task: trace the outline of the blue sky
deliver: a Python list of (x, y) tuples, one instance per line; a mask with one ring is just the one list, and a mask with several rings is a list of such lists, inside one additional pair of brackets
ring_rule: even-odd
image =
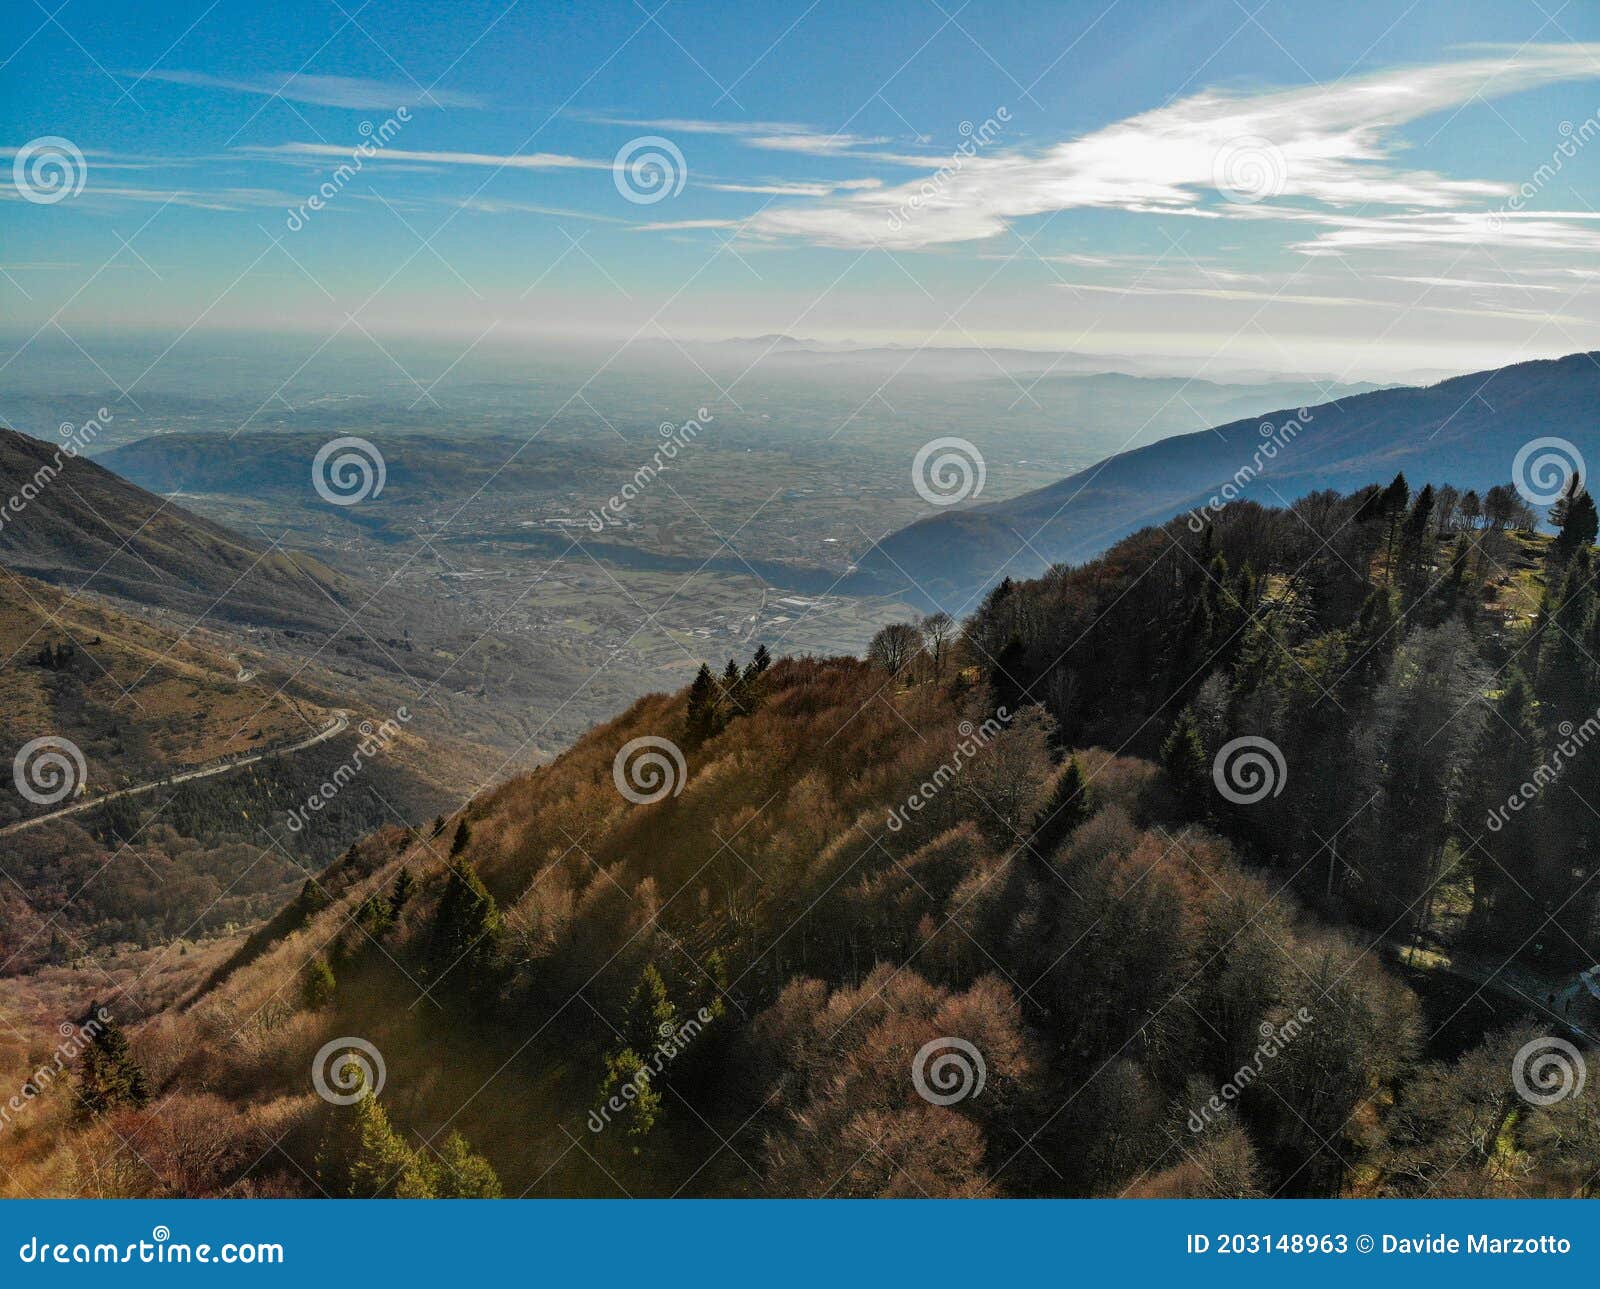
[(328, 0), (274, 4), (29, 2), (14, 9), (1, 82), (13, 183), (0, 191), (0, 290), (21, 336), (132, 326), (174, 339), (193, 327), (438, 334), (452, 343), (705, 338), (783, 332), (830, 341), (1023, 347), (1165, 357), (1203, 373), (1254, 367), (1370, 378), (1420, 369), (1458, 370), (1600, 346), (1591, 277), (1600, 270), (1600, 109), (1600, 15), (1573, 2), (1208, 3), (818, 3), (406, 4)]

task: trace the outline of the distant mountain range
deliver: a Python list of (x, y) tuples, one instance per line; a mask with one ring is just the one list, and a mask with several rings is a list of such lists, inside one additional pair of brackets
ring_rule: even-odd
[[(1554, 435), (1570, 440), (1590, 462), (1600, 460), (1600, 354), (1582, 353), (1456, 377), (1431, 386), (1384, 389), (1307, 407), (1276, 410), (1119, 454), (1047, 487), (1002, 502), (943, 511), (893, 533), (860, 559), (862, 580), (877, 589), (906, 588), (952, 611), (969, 610), (985, 589), (1005, 576), (1033, 577), (1053, 563), (1084, 560), (1138, 529), (1203, 504), (1244, 471), (1239, 496), (1269, 506), (1282, 505), (1319, 488), (1353, 490), (1404, 471), (1410, 476), (1481, 489), (1511, 480), (1518, 449), (1535, 438)], [(1262, 449), (1269, 440), (1275, 444), (1269, 460)]]

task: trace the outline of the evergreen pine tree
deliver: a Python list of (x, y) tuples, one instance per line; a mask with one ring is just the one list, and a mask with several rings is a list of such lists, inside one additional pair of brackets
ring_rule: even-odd
[(743, 689), (741, 672), (735, 660), (729, 657), (721, 679), (721, 692), (728, 705), (731, 715), (744, 715)]
[(503, 926), (496, 902), (468, 861), (457, 858), (448, 865), (444, 890), (434, 914), (431, 938), (431, 959), (436, 978), (447, 978), (451, 988), (480, 1000), (489, 1001), (498, 991), (503, 968)]
[(391, 921), (397, 921), (401, 912), (411, 896), (414, 886), (414, 881), (408, 867), (402, 866), (398, 873), (391, 889), (389, 902)]
[(1195, 818), (1206, 815), (1210, 794), (1210, 771), (1194, 714), (1186, 707), (1179, 715), (1160, 750), (1162, 763), (1185, 810)]
[(718, 724), (717, 685), (709, 667), (703, 662), (690, 687), (687, 700), (686, 725), (686, 739), (694, 746), (716, 735)]
[(1409, 486), (1403, 473), (1398, 473), (1380, 496), (1377, 504), (1379, 513), (1387, 522), (1387, 533), (1385, 541), (1386, 571), (1387, 580), (1392, 586), (1394, 578), (1395, 543), (1400, 520), (1406, 509), (1410, 495)]
[(1562, 529), (1565, 525), (1569, 508), (1582, 486), (1581, 477), (1577, 471), (1573, 471), (1569, 476), (1562, 494), (1550, 507), (1547, 513), (1547, 519), (1550, 525), (1558, 530)]
[[(1576, 552), (1593, 546), (1597, 533), (1600, 529), (1600, 517), (1597, 513), (1595, 503), (1586, 491), (1580, 488), (1564, 497), (1551, 511), (1551, 521), (1560, 530), (1551, 545), (1551, 565), (1562, 565)], [(1572, 477), (1575, 485), (1578, 477), (1575, 473)], [(1560, 519), (1556, 518), (1559, 507)]]
[(1026, 687), (1026, 673), (1027, 651), (1019, 638), (1012, 637), (999, 654), (990, 670), (990, 686), (997, 712), (1002, 709), (1011, 717), (1015, 717), (1026, 702), (1033, 701)]
[(302, 1001), (309, 1010), (320, 1010), (332, 1002), (336, 988), (335, 976), (329, 964), (323, 958), (316, 958), (306, 964), (302, 972)]
[(653, 963), (647, 962), (629, 1000), (623, 1028), (624, 1043), (642, 1056), (648, 1056), (662, 1041), (678, 1029), (678, 1012), (670, 998), (664, 979)]
[(1589, 550), (1581, 550), (1569, 561), (1559, 587), (1542, 608), (1543, 621), (1538, 627), (1538, 671), (1536, 686), (1539, 699), (1548, 704), (1558, 720), (1578, 717), (1586, 702), (1592, 667), (1584, 644), (1591, 629), (1595, 606), (1592, 560)]
[(1086, 781), (1076, 757), (1072, 757), (1058, 774), (1049, 802), (1042, 813), (1030, 839), (1029, 849), (1038, 858), (1048, 861), (1070, 833), (1092, 813), (1092, 805)]
[(1434, 488), (1429, 483), (1417, 493), (1400, 531), (1397, 558), (1401, 586), (1408, 601), (1413, 601), (1427, 590), (1433, 550), (1432, 520), (1435, 498)]
[(150, 1090), (147, 1075), (133, 1053), (124, 1032), (114, 1018), (99, 1019), (101, 1008), (91, 1002), (88, 1015), (81, 1024), (81, 1029), (91, 1035), (82, 1055), (77, 1073), (77, 1098), (80, 1110), (87, 1115), (98, 1115), (123, 1106), (141, 1107), (150, 1100)]
[[(626, 1138), (636, 1141), (648, 1135), (661, 1117), (664, 1107), (663, 1095), (653, 1086), (651, 1073), (644, 1060), (632, 1048), (626, 1048), (607, 1059), (606, 1073), (597, 1092), (596, 1110), (605, 1109), (611, 1098), (616, 1097), (624, 1106), (620, 1114)], [(622, 1088), (630, 1083), (636, 1091), (630, 1099), (622, 1095)], [(638, 1145), (631, 1145), (632, 1153), (637, 1153)]]
[(360, 1095), (353, 1103), (332, 1106), (314, 1161), (320, 1183), (330, 1195), (347, 1198), (432, 1198), (431, 1170), (408, 1146), (392, 1126), (382, 1106), (370, 1088), (362, 1087), (362, 1076), (353, 1061), (344, 1070), (344, 1077)]
[(1368, 695), (1387, 672), (1400, 638), (1397, 614), (1392, 594), (1378, 586), (1370, 592), (1362, 605), (1356, 624), (1349, 634), (1348, 662), (1343, 679), (1346, 685), (1360, 695)]
[(466, 1139), (458, 1132), (452, 1132), (446, 1139), (431, 1171), (431, 1187), (434, 1199), (498, 1199), (504, 1196), (497, 1174), (485, 1158), (473, 1151)]

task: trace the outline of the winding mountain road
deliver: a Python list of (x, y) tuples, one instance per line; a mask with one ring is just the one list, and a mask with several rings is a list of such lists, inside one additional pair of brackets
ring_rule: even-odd
[(233, 761), (171, 775), (81, 801), (54, 811), (0, 827), (0, 837), (38, 826), (57, 819), (91, 810), (113, 800), (145, 793), (163, 785), (173, 785), (226, 773), (260, 761), (268, 757), (299, 752), (331, 739), (349, 727), (349, 712), (338, 708), (334, 713), (335, 719), (328, 727), (303, 740), (258, 751)]

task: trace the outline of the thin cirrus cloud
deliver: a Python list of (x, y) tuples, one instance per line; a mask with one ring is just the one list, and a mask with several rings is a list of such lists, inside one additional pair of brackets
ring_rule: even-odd
[(630, 118), (588, 113), (572, 113), (573, 118), (594, 124), (651, 130), (667, 136), (694, 134), (731, 138), (750, 148), (821, 157), (851, 157), (913, 167), (935, 164), (940, 158), (876, 150), (893, 141), (885, 136), (865, 136), (841, 132), (824, 133), (810, 126), (789, 122), (734, 122), (687, 118)]
[[(445, 166), (485, 167), (499, 169), (546, 170), (565, 169), (612, 170), (612, 162), (553, 153), (507, 154), (382, 148), (362, 157), (362, 165), (406, 163)], [(348, 146), (320, 143), (293, 142), (241, 150), (259, 158), (293, 160), (336, 157), (349, 161), (352, 154)]]
[[(1399, 126), (1463, 106), (1474, 98), (1489, 99), (1559, 82), (1597, 77), (1600, 45), (1530, 46), (1502, 57), (1483, 57), (1398, 69), (1312, 87), (1247, 94), (1206, 91), (1039, 151), (1005, 148), (1002, 141), (948, 162), (939, 177), (762, 211), (749, 224), (750, 234), (845, 248), (915, 249), (995, 237), (1021, 217), (1094, 206), (1134, 212), (1270, 219), (1283, 215), (1320, 219), (1317, 212), (1278, 203), (1296, 198), (1333, 208), (1377, 205), (1444, 212), (1506, 200), (1515, 190), (1511, 182), (1456, 179), (1396, 164)], [(1315, 254), (1367, 246), (1412, 244), (1428, 236), (1421, 227), (1385, 229), (1382, 216), (1333, 228), (1297, 248)], [(1477, 222), (1443, 219), (1437, 223), (1451, 238), (1489, 237), (1523, 246), (1545, 235), (1583, 240), (1559, 217), (1529, 224), (1503, 218), (1491, 228), (1487, 215)], [(1201, 203), (1233, 182), (1228, 168), (1243, 167), (1243, 182), (1264, 188), (1267, 199), (1253, 205)]]
[(839, 181), (806, 181), (759, 183), (708, 182), (702, 186), (714, 191), (779, 196), (826, 197), (837, 191), (865, 190), (881, 187), (882, 181), (875, 178)]
[(478, 108), (486, 105), (477, 96), (449, 91), (426, 89), (410, 83), (386, 82), (365, 78), (299, 73), (271, 73), (245, 78), (231, 78), (184, 70), (151, 70), (143, 78), (194, 87), (209, 88), (284, 99), (314, 105), (340, 108), (393, 110), (401, 106)]

